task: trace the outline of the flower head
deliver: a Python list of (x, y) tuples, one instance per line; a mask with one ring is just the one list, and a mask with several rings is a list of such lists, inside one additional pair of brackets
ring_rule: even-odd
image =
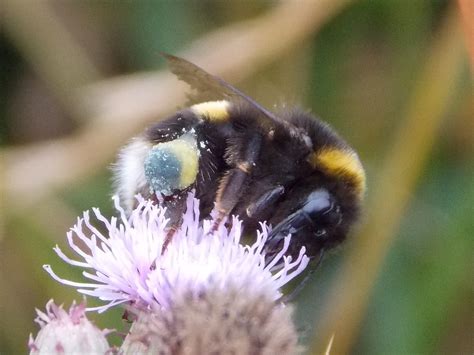
[[(257, 294), (274, 301), (281, 296), (280, 288), (304, 270), (309, 261), (302, 249), (296, 261), (284, 255), (291, 241), (288, 235), (280, 253), (269, 262), (265, 261), (263, 249), (269, 230), (265, 224), (261, 224), (261, 228), (253, 245), (245, 246), (240, 243), (242, 228), (241, 220), (233, 216), (230, 230), (221, 223), (217, 231), (212, 232), (213, 220), (199, 221), (199, 202), (191, 194), (187, 201), (187, 209), (184, 215), (182, 224), (163, 253), (162, 249), (168, 233), (166, 211), (147, 200), (138, 197), (138, 205), (128, 218), (120, 206), (118, 199), (114, 197), (115, 205), (120, 214), (119, 220), (114, 217), (109, 220), (102, 216), (98, 209), (93, 209), (94, 216), (107, 230), (106, 236), (91, 223), (89, 213), (85, 212), (74, 227), (67, 234), (69, 245), (81, 260), (69, 259), (57, 245), (54, 250), (65, 262), (84, 269), (83, 276), (92, 282), (75, 282), (62, 279), (55, 274), (49, 265), (43, 266), (53, 278), (64, 284), (77, 287), (79, 292), (98, 298), (108, 303), (95, 309), (101, 312), (117, 304), (129, 303), (140, 309), (158, 310), (169, 308), (178, 295), (189, 294), (199, 295), (209, 290), (230, 289), (243, 294), (247, 292)], [(78, 245), (85, 245), (82, 250)]]
[(259, 354), (283, 354), (287, 355), (299, 353), (298, 336), (292, 320), (293, 306), (277, 303), (266, 295), (255, 292), (250, 293), (246, 290), (228, 288), (224, 289), (215, 288), (204, 291), (197, 297), (191, 293), (183, 294), (176, 294), (170, 307), (157, 312), (138, 312), (130, 331), (120, 349), (124, 354), (186, 354), (190, 355), (207, 354), (232, 354), (236, 355)]
[(67, 313), (61, 306), (57, 306), (52, 299), (46, 304), (46, 313), (37, 309), (37, 317), (35, 320), (41, 327), (41, 328), (35, 340), (30, 334), (29, 346), (31, 354), (68, 354), (105, 353), (109, 350), (109, 346), (105, 336), (105, 332), (100, 330), (89, 321), (85, 315), (85, 304), (76, 305), (74, 302)]

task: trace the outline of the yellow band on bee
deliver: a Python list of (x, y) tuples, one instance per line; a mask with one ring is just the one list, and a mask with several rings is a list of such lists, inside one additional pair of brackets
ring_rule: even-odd
[(182, 137), (171, 142), (161, 143), (161, 145), (166, 145), (166, 149), (171, 152), (180, 163), (181, 165), (180, 178), (178, 188), (183, 189), (189, 186), (195, 182), (198, 171), (199, 165), (199, 152), (197, 148), (195, 140), (191, 138), (187, 139)]
[(351, 180), (359, 196), (362, 197), (365, 191), (365, 187), (366, 181), (365, 172), (359, 159), (356, 153), (350, 150), (331, 148), (328, 149), (324, 149), (313, 153), (310, 159), (310, 163), (315, 167), (321, 168), (329, 175), (345, 177)]
[(230, 105), (229, 101), (222, 100), (220, 101), (212, 101), (196, 104), (191, 106), (191, 110), (197, 115), (212, 122), (223, 122), (228, 121), (229, 117), (228, 109)]

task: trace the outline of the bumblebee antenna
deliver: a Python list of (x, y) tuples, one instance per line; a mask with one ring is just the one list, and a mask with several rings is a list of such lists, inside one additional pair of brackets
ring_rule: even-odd
[(310, 270), (309, 271), (305, 276), (304, 278), (293, 291), (289, 294), (281, 297), (281, 301), (284, 303), (292, 302), (301, 291), (305, 285), (309, 280), (309, 279), (316, 269), (318, 269), (322, 262), (325, 250), (323, 247), (320, 251), (315, 267)]

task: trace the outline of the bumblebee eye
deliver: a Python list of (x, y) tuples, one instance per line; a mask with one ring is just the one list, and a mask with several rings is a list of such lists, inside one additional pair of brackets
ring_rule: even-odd
[(302, 208), (302, 210), (308, 214), (312, 217), (320, 214), (324, 214), (331, 210), (333, 203), (334, 205), (333, 199), (329, 193), (325, 189), (321, 189), (312, 192), (307, 198)]
[(318, 236), (324, 236), (327, 232), (327, 228), (332, 227), (332, 228), (340, 224), (342, 220), (342, 214), (340, 208), (332, 195), (328, 191), (321, 189), (311, 193), (308, 197), (305, 204), (302, 209), (310, 218), (316, 230), (315, 234)]

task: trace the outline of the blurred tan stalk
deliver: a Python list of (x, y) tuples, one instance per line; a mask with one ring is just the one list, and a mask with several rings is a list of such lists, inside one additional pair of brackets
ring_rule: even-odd
[(52, 1), (28, 1), (4, 0), (2, 4), (3, 15), (2, 19), (5, 31), (15, 45), (39, 76), (65, 108), (71, 110), (73, 89), (85, 84), (97, 81), (100, 77), (98, 70), (87, 54), (75, 40), (54, 11)]
[(460, 13), (462, 20), (464, 29), (466, 42), (469, 48), (470, 54), (470, 59), (471, 69), (474, 70), (474, 10), (474, 1), (470, 0), (458, 0), (459, 7)]
[(350, 353), (356, 339), (365, 314), (373, 286), (380, 272), (382, 263), (395, 236), (408, 203), (416, 186), (417, 181), (426, 163), (439, 131), (440, 126), (459, 78), (462, 61), (465, 55), (462, 36), (459, 26), (458, 15), (453, 7), (445, 19), (428, 55), (426, 65), (421, 71), (398, 131), (394, 137), (394, 141), (374, 186), (370, 201), (366, 208), (367, 212), (366, 221), (358, 236), (354, 238), (355, 242), (351, 253), (346, 260), (329, 294), (327, 303), (324, 308), (325, 312), (317, 321), (317, 327), (311, 353), (322, 353), (324, 344), (335, 334), (332, 350), (332, 354), (345, 354)]

